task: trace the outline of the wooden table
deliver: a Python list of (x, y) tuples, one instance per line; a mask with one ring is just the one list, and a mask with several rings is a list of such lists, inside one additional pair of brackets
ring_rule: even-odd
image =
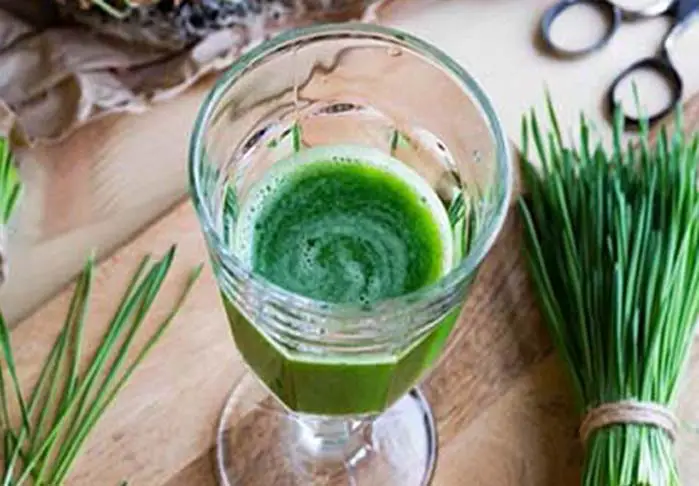
[[(543, 328), (522, 261), (519, 220), (512, 210), (500, 237), (484, 263), (441, 362), (423, 385), (434, 411), (439, 433), (439, 457), (433, 486), (554, 486), (578, 484), (581, 452), (565, 369), (554, 353)], [(112, 485), (125, 478), (133, 485), (162, 486), (215, 486), (213, 446), (216, 421), (232, 384), (242, 375), (244, 369), (230, 335), (213, 276), (207, 268), (175, 323), (107, 412), (89, 440), (68, 482), (72, 486)], [(179, 245), (174, 267), (149, 322), (152, 327), (164, 317), (190, 270), (206, 257), (199, 227), (190, 204), (185, 202), (103, 262), (98, 269), (86, 337), (93, 346), (103, 330), (130, 275), (145, 253), (163, 253), (173, 242)], [(68, 306), (71, 292), (69, 288), (19, 325), (13, 333), (21, 382), (31, 384), (39, 372), (39, 358), (48, 351)], [(680, 408), (681, 419), (699, 425), (699, 347), (695, 347)], [(678, 447), (686, 486), (699, 485), (699, 462), (696, 454), (699, 436), (685, 431), (680, 435)], [(699, 108), (691, 117), (699, 127)]]
[[(19, 154), (28, 190), (11, 235), (12, 278), (2, 294), (2, 308), (18, 326), (13, 335), (18, 347), (18, 364), (23, 382), (35, 375), (42, 350), (46, 350), (67, 307), (70, 289), (59, 289), (75, 275), (90, 248), (96, 247), (105, 258), (98, 271), (89, 331), (96, 334), (115, 305), (114, 299), (144, 252), (162, 252), (174, 241), (181, 247), (171, 279), (161, 300), (167, 303), (180, 288), (187, 271), (205, 257), (199, 230), (189, 203), (178, 205), (185, 195), (185, 149), (193, 115), (211, 82), (202, 83), (174, 102), (164, 104), (142, 116), (112, 118), (86, 127), (58, 147), (36, 149)], [(513, 215), (484, 265), (442, 362), (424, 385), (434, 409), (440, 433), (440, 457), (434, 485), (538, 486), (576, 484), (581, 454), (565, 376), (538, 318), (520, 258), (517, 219)], [(72, 486), (110, 485), (127, 478), (134, 485), (216, 485), (211, 468), (214, 425), (229, 388), (242, 369), (227, 328), (211, 273), (207, 270), (177, 322), (98, 426), (68, 483)], [(569, 125), (580, 108), (595, 116), (605, 85), (628, 60), (650, 52), (663, 32), (662, 20), (629, 26), (608, 49), (584, 61), (565, 63), (540, 56), (530, 42), (539, 14), (550, 2), (421, 0), (420, 7), (395, 15), (390, 21), (435, 42), (472, 70), (490, 92), (512, 138), (516, 140), (520, 113), (542, 99), (543, 81), (547, 80), (563, 112), (564, 122)], [(692, 455), (699, 445), (697, 437), (685, 433), (678, 444), (688, 485), (699, 484), (699, 461)], [(699, 424), (699, 412), (690, 399), (699, 396), (699, 369), (694, 367), (690, 377), (696, 378), (684, 395), (682, 417)], [(503, 52), (500, 56), (483, 47), (484, 42)], [(154, 322), (167, 308), (164, 304), (153, 314)], [(147, 222), (156, 220), (155, 224), (142, 231)], [(699, 87), (699, 76), (689, 78)], [(164, 218), (157, 218), (175, 206)]]

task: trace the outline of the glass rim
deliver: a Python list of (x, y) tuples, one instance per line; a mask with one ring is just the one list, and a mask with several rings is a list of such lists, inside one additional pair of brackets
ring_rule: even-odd
[[(227, 272), (234, 270), (244, 273), (254, 285), (267, 296), (298, 309), (306, 309), (315, 313), (321, 312), (333, 315), (349, 313), (355, 316), (377, 317), (388, 309), (407, 309), (425, 302), (432, 302), (450, 294), (467, 280), (476, 270), (494, 244), (504, 224), (509, 208), (513, 182), (513, 171), (509, 147), (502, 124), (489, 98), (474, 77), (443, 51), (429, 43), (399, 29), (358, 22), (334, 23), (291, 29), (256, 46), (240, 56), (214, 84), (200, 107), (190, 139), (188, 159), (189, 193), (206, 239), (212, 234), (214, 249)], [(251, 65), (284, 48), (298, 43), (303, 40), (343, 34), (375, 36), (398, 42), (432, 61), (455, 77), (466, 94), (471, 96), (484, 117), (495, 146), (495, 154), (499, 181), (503, 186), (503, 194), (496, 199), (495, 211), (483, 228), (473, 248), (458, 265), (437, 281), (409, 293), (373, 302), (369, 305), (357, 303), (335, 303), (318, 300), (289, 291), (273, 283), (245, 266), (226, 246), (217, 230), (214, 217), (201, 188), (201, 164), (207, 126), (222, 98), (236, 81)]]

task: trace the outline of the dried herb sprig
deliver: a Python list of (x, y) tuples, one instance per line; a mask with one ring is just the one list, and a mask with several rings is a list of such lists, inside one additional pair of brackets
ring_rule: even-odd
[[(32, 484), (36, 486), (59, 486), (63, 484), (82, 446), (100, 418), (132, 375), (172, 322), (201, 271), (201, 265), (193, 272), (168, 316), (157, 326), (140, 349), (134, 349), (134, 343), (167, 275), (175, 255), (174, 245), (161, 260), (152, 263), (150, 255), (144, 258), (135, 273), (97, 349), (87, 362), (83, 362), (83, 336), (92, 286), (94, 261), (89, 259), (77, 281), (65, 322), (45, 360), (37, 380), (27, 400), (18, 381), (10, 333), (4, 320), (0, 314), (0, 362), (0, 400), (4, 447), (2, 477), (2, 486), (20, 486)], [(20, 419), (13, 421), (9, 413), (13, 406), (19, 409)]]
[[(581, 417), (604, 404), (627, 402), (656, 405), (671, 410), (675, 402), (681, 371), (685, 367), (699, 313), (699, 140), (696, 134), (685, 138), (680, 109), (672, 135), (664, 127), (652, 145), (647, 122), (642, 123), (639, 143), (622, 146), (623, 118), (619, 109), (615, 118), (613, 150), (605, 150), (600, 144), (592, 149), (588, 121), (581, 115), (578, 148), (565, 146), (551, 99), (547, 101), (551, 130), (544, 134), (535, 113), (523, 119), (522, 130), (525, 151), (522, 174), (527, 193), (519, 202), (525, 225), (526, 254), (543, 315), (558, 352), (568, 366)], [(680, 484), (671, 435), (656, 425), (619, 421), (593, 430), (585, 445), (584, 486), (670, 486)], [(530, 138), (540, 163), (537, 167), (529, 161)]]

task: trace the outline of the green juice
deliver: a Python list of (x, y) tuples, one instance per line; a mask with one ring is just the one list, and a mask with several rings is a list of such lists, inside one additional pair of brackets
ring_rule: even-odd
[[(427, 182), (401, 162), (377, 150), (353, 146), (337, 146), (305, 150), (275, 164), (265, 177), (252, 188), (241, 204), (232, 243), (237, 256), (258, 274), (273, 283), (297, 294), (330, 303), (359, 303), (367, 305), (379, 300), (403, 295), (435, 282), (448, 272), (455, 263), (452, 230), (445, 208)], [(249, 365), (290, 410), (307, 413), (330, 415), (379, 413), (408, 391), (422, 373), (438, 356), (456, 320), (458, 310), (454, 311), (420, 341), (407, 348), (383, 355), (311, 354), (276, 343), (251, 322), (224, 295), (224, 300), (236, 345)]]

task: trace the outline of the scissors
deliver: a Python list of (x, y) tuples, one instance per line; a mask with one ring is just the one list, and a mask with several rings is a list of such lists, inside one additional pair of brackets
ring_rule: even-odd
[[(675, 42), (690, 25), (699, 20), (699, 0), (658, 0), (637, 9), (619, 6), (614, 0), (561, 0), (545, 11), (541, 21), (540, 31), (545, 47), (552, 53), (561, 57), (579, 57), (600, 49), (608, 43), (624, 21), (661, 16), (668, 16), (671, 20), (671, 26), (663, 40), (659, 52), (654, 56), (642, 59), (630, 65), (616, 77), (606, 95), (607, 110), (611, 116), (620, 100), (618, 91), (622, 81), (637, 71), (652, 70), (666, 81), (671, 91), (670, 102), (660, 111), (648, 116), (648, 121), (652, 124), (671, 112), (683, 97), (683, 83), (680, 75), (672, 61), (670, 53)], [(577, 49), (570, 49), (557, 44), (551, 35), (551, 29), (557, 18), (569, 8), (581, 4), (588, 4), (599, 10), (604, 16), (607, 22), (607, 27), (603, 36), (596, 43)], [(640, 118), (624, 113), (625, 119), (628, 127), (639, 127)]]

